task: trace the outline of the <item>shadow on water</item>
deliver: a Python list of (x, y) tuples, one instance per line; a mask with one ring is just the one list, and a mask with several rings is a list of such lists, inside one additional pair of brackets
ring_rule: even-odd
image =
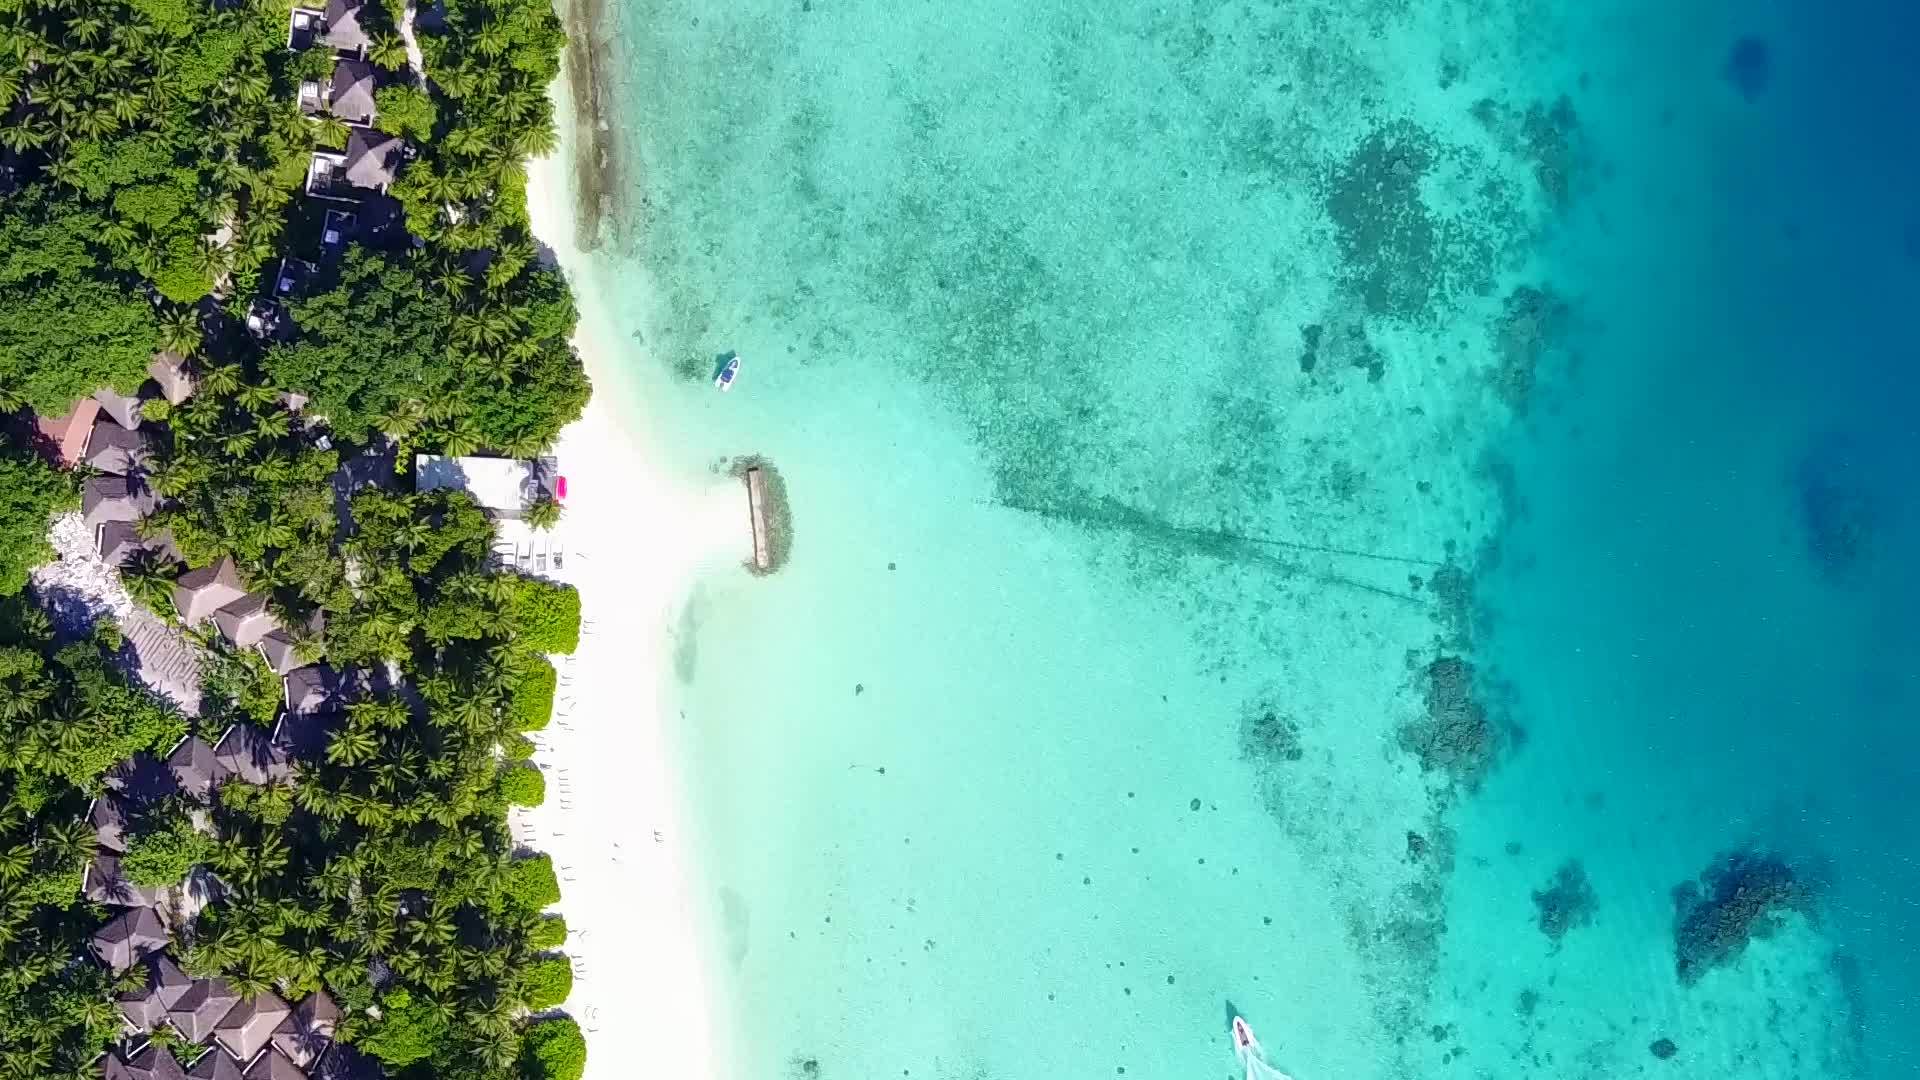
[(1285, 577), (1304, 576), (1323, 583), (1348, 587), (1404, 602), (1426, 605), (1427, 599), (1362, 581), (1341, 573), (1310, 570), (1285, 554), (1326, 556), (1436, 570), (1448, 565), (1445, 561), (1335, 547), (1176, 524), (1108, 496), (1096, 496), (1062, 483), (1066, 493), (1035, 497), (1006, 492), (984, 503), (1088, 529), (1119, 533), (1141, 544), (1188, 555), (1197, 555), (1229, 563), (1275, 570)]

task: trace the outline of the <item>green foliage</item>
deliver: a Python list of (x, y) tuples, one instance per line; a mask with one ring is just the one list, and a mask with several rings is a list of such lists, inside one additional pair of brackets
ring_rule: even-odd
[(200, 664), (203, 716), (230, 721), (250, 721), (263, 727), (271, 727), (283, 703), (284, 686), (256, 651), (235, 649), (222, 638), (215, 638), (203, 652)]
[(28, 455), (0, 453), (0, 596), (18, 593), (27, 585), (29, 569), (51, 559), (54, 553), (47, 537), (51, 514), (74, 507), (78, 501), (70, 481), (37, 458)]
[(552, 664), (543, 657), (529, 663), (526, 674), (514, 683), (510, 693), (509, 708), (512, 724), (518, 731), (537, 731), (545, 728), (552, 718), (558, 673)]
[(297, 342), (269, 349), (262, 360), (264, 372), (276, 385), (298, 387), (311, 396), (311, 410), (326, 416), (336, 433), (361, 442), (375, 430), (381, 416), (409, 400), (429, 401), (448, 393), (450, 368), (445, 362), (453, 313), (444, 297), (432, 292), (416, 270), (417, 262), (395, 258), (357, 246), (350, 248), (341, 268), (340, 284), (332, 290), (294, 302), (291, 314), (301, 333)]
[(586, 1042), (578, 1024), (570, 1018), (560, 1017), (535, 1023), (527, 1029), (521, 1044), (520, 1069), (523, 1080), (578, 1080), (583, 1075), (586, 1061)]
[(75, 643), (49, 656), (28, 647), (0, 648), (0, 715), (7, 722), (5, 743), (0, 743), (0, 768), (31, 766), (35, 772), (60, 778), (76, 788), (89, 785), (110, 766), (138, 752), (164, 749), (185, 734), (186, 723), (176, 710), (146, 690), (130, 686), (107, 664), (93, 643)]
[(522, 517), (530, 527), (537, 529), (553, 529), (559, 522), (562, 515), (562, 506), (554, 497), (544, 495), (527, 506)]
[(422, 140), (430, 136), (437, 121), (438, 110), (432, 98), (426, 91), (410, 85), (401, 84), (378, 88), (375, 92), (375, 125), (379, 130), (409, 139)]
[(536, 1012), (559, 1006), (571, 994), (573, 975), (569, 961), (563, 955), (542, 958), (524, 967), (520, 974), (520, 987), (528, 1008)]
[(169, 886), (179, 884), (194, 866), (206, 860), (213, 850), (209, 838), (195, 830), (183, 807), (169, 806), (147, 812), (139, 827), (130, 833), (121, 866), (129, 880), (141, 886)]
[(450, 1025), (444, 1014), (429, 1001), (416, 999), (406, 989), (397, 989), (388, 993), (381, 1003), (382, 1018), (356, 1043), (359, 1049), (394, 1067), (405, 1066), (430, 1057), (440, 1050), (449, 1033)]
[(581, 616), (579, 594), (574, 586), (533, 578), (520, 578), (506, 613), (513, 622), (521, 640), (533, 649), (545, 653), (572, 653), (578, 646)]
[(515, 765), (502, 770), (500, 785), (501, 796), (511, 805), (526, 807), (538, 806), (545, 801), (545, 776), (536, 768), (526, 765)]
[[(541, 263), (526, 224), (524, 154), (552, 148), (552, 108), (544, 89), (558, 69), (559, 21), (544, 0), (451, 3), (445, 31), (423, 30), (430, 80), (380, 93), (383, 124), (406, 132), (420, 154), (396, 186), (417, 242), (351, 246), (335, 290), (295, 303), (296, 337), (262, 346), (234, 326), (239, 303), (215, 312), (193, 305), (223, 273), (230, 299), (251, 295), (263, 266), (307, 242), (282, 243), (311, 146), (324, 131), (294, 107), (298, 79), (323, 72), (325, 50), (288, 54), (285, 6), (208, 4), (195, 0), (100, 0), (92, 5), (0, 4), (0, 40), (18, 45), (12, 73), (0, 69), (0, 128), (22, 186), (0, 198), (0, 412), (28, 405), (54, 412), (107, 383), (132, 391), (157, 344), (192, 355), (200, 390), (180, 407), (150, 406), (157, 451), (150, 483), (169, 502), (144, 527), (167, 530), (191, 566), (233, 554), (247, 588), (265, 591), (305, 658), (403, 673), (409, 696), (379, 691), (335, 721), (287, 786), (224, 785), (207, 814), (217, 838), (195, 855), (195, 837), (144, 819), (133, 822), (133, 867), (156, 881), (200, 857), (230, 889), (199, 915), (182, 964), (248, 991), (277, 987), (294, 997), (325, 986), (347, 1012), (340, 1034), (403, 1077), (506, 1080), (524, 1065), (538, 1077), (579, 1075), (579, 1051), (550, 1027), (521, 1058), (522, 974), (537, 964), (538, 911), (559, 895), (547, 860), (512, 861), (502, 788), (501, 756), (526, 750), (517, 726), (547, 712), (553, 674), (536, 654), (577, 637), (577, 597), (547, 595), (486, 568), (492, 524), (465, 496), (361, 492), (341, 519), (329, 479), (342, 457), (390, 435), (403, 462), (422, 449), (535, 453), (583, 408), (589, 386), (569, 343), (576, 316), (564, 279)], [(137, 751), (164, 752), (188, 727), (175, 708), (127, 684), (100, 656), (111, 635), (56, 650), (44, 614), (0, 594), (0, 860), (0, 1043), (0, 1078), (82, 1075), (120, 1027), (106, 974), (85, 959), (86, 939), (102, 917), (74, 888), (91, 850), (84, 792), (100, 790), (102, 772)], [(249, 653), (207, 662), (201, 733), (270, 720), (275, 686)], [(25, 459), (1, 476), (0, 525), (20, 566), (40, 556), (52, 474)], [(364, 10), (380, 58), (399, 56), (391, 3)], [(163, 608), (172, 567), (152, 565), (143, 596)], [(306, 413), (290, 414), (277, 391), (309, 394)]]
[[(77, 696), (64, 663), (70, 654), (53, 652), (50, 621), (21, 600), (0, 598), (0, 695), (0, 1034), (0, 1076), (11, 1080), (77, 1074), (118, 1031), (109, 975), (95, 963), (77, 962), (99, 920), (75, 887), (94, 850), (94, 833), (85, 819), (87, 795), (59, 773), (39, 768), (48, 738), (77, 717), (91, 699)], [(86, 728), (76, 726), (77, 738), (87, 738)]]
[(511, 762), (524, 762), (531, 759), (535, 751), (535, 746), (526, 736), (517, 732), (507, 732), (502, 739), (502, 754), (505, 760)]
[(568, 929), (564, 917), (557, 915), (549, 915), (536, 921), (528, 934), (527, 943), (530, 948), (537, 950), (557, 949), (564, 945), (568, 934)]
[(158, 329), (151, 305), (125, 287), (103, 281), (44, 278), (29, 282), (0, 285), (0, 384), (20, 395), (26, 404), (46, 415), (62, 415), (80, 398), (108, 384), (130, 390), (137, 387), (158, 344)]
[(560, 892), (550, 856), (542, 854), (509, 861), (503, 876), (502, 895), (507, 901), (523, 911), (535, 913), (559, 901)]

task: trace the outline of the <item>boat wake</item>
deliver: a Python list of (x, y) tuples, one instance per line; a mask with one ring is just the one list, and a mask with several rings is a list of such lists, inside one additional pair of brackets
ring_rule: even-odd
[(1236, 1015), (1231, 1022), (1234, 1050), (1246, 1068), (1246, 1080), (1293, 1080), (1293, 1078), (1266, 1063), (1263, 1048), (1244, 1019)]

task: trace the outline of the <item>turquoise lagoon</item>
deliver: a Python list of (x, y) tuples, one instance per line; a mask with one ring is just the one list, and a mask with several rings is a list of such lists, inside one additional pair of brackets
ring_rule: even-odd
[[(793, 497), (793, 561), (775, 576), (708, 575), (676, 629), (676, 726), (711, 916), (710, 950), (741, 1077), (1232, 1076), (1228, 1008), (1249, 1016), (1279, 1068), (1313, 1078), (1901, 1075), (1912, 979), (1911, 776), (1913, 577), (1897, 557), (1911, 528), (1893, 462), (1915, 439), (1876, 373), (1897, 354), (1895, 285), (1913, 278), (1899, 223), (1867, 229), (1898, 192), (1872, 183), (1881, 147), (1831, 117), (1911, 91), (1895, 78), (1837, 94), (1824, 70), (1875, 71), (1792, 5), (1356, 3), (1138, 5), (1036, 0), (947, 5), (831, 0), (651, 0), (618, 7), (591, 28), (599, 110), (569, 133), (605, 151), (590, 254), (574, 268), (598, 333), (621, 346), (620, 394), (690, 476), (746, 452), (775, 461)], [(1735, 848), (1777, 852), (1823, 884), (1821, 918), (1797, 917), (1691, 987), (1674, 977), (1671, 891)], [(1431, 708), (1429, 664), (1458, 656), (1504, 737), (1451, 773), (1406, 749)], [(1541, 932), (1533, 894), (1577, 858), (1598, 906), (1556, 943)], [(747, 357), (738, 390), (722, 398), (704, 380), (726, 349)], [(1812, 259), (1848, 259), (1857, 288), (1810, 276)], [(1846, 31), (1883, 40), (1901, 16), (1869, 11)], [(1795, 140), (1826, 138), (1817, 168)]]

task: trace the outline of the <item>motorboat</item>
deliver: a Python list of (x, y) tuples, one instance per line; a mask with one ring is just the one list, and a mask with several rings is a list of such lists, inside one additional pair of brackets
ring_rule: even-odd
[(1242, 1017), (1235, 1015), (1231, 1022), (1234, 1051), (1244, 1064), (1262, 1058), (1263, 1051), (1249, 1024)]
[(736, 354), (729, 358), (715, 377), (714, 384), (716, 388), (722, 392), (730, 390), (740, 368), (742, 359)]

